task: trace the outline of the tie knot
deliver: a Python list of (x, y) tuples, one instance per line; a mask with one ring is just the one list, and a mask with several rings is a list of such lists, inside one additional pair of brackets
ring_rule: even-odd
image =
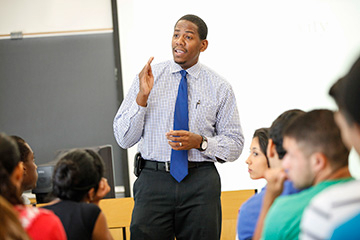
[(182, 77), (186, 77), (187, 72), (185, 70), (181, 70), (180, 72), (182, 76)]

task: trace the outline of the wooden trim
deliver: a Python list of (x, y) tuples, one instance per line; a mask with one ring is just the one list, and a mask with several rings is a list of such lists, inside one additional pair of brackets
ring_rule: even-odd
[[(109, 31), (113, 31), (113, 28), (102, 28), (100, 29), (95, 29), (77, 30), (59, 31), (49, 32), (45, 32), (27, 33), (23, 33), (23, 36), (31, 36), (44, 35), (69, 34), (82, 33), (80, 34), (87, 33), (100, 32)], [(0, 34), (0, 37), (9, 37), (12, 35), (8, 34)]]

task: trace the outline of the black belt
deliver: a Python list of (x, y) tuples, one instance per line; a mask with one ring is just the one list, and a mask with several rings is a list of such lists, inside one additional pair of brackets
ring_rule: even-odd
[[(163, 171), (169, 172), (170, 170), (170, 162), (161, 162), (148, 160), (144, 160), (143, 165), (142, 167), (145, 169), (149, 169)], [(189, 169), (193, 168), (197, 168), (205, 166), (210, 166), (215, 164), (212, 162), (188, 162), (188, 167)]]

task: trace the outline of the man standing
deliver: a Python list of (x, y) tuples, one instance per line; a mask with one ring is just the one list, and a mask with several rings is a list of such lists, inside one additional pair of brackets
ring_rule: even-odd
[(202, 19), (194, 15), (185, 15), (176, 22), (172, 39), (173, 60), (151, 66), (152, 56), (133, 83), (128, 94), (121, 105), (114, 119), (114, 135), (121, 148), (128, 148), (139, 142), (138, 149), (141, 155), (141, 173), (134, 185), (134, 198), (135, 202), (131, 225), (131, 239), (138, 239), (191, 239), (219, 239), (221, 228), (220, 177), (213, 162), (234, 161), (240, 156), (244, 141), (234, 94), (230, 84), (210, 69), (199, 63), (199, 55), (207, 49), (207, 26)]

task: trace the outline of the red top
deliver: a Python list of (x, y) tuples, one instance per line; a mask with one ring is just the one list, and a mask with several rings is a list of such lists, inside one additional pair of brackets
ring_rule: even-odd
[(42, 239), (57, 240), (66, 240), (67, 238), (62, 224), (60, 220), (54, 213), (50, 211), (45, 209), (27, 206), (17, 205), (19, 206), (15, 206), (15, 210), (19, 213), (19, 218), (22, 225), (30, 237), (34, 240)]

